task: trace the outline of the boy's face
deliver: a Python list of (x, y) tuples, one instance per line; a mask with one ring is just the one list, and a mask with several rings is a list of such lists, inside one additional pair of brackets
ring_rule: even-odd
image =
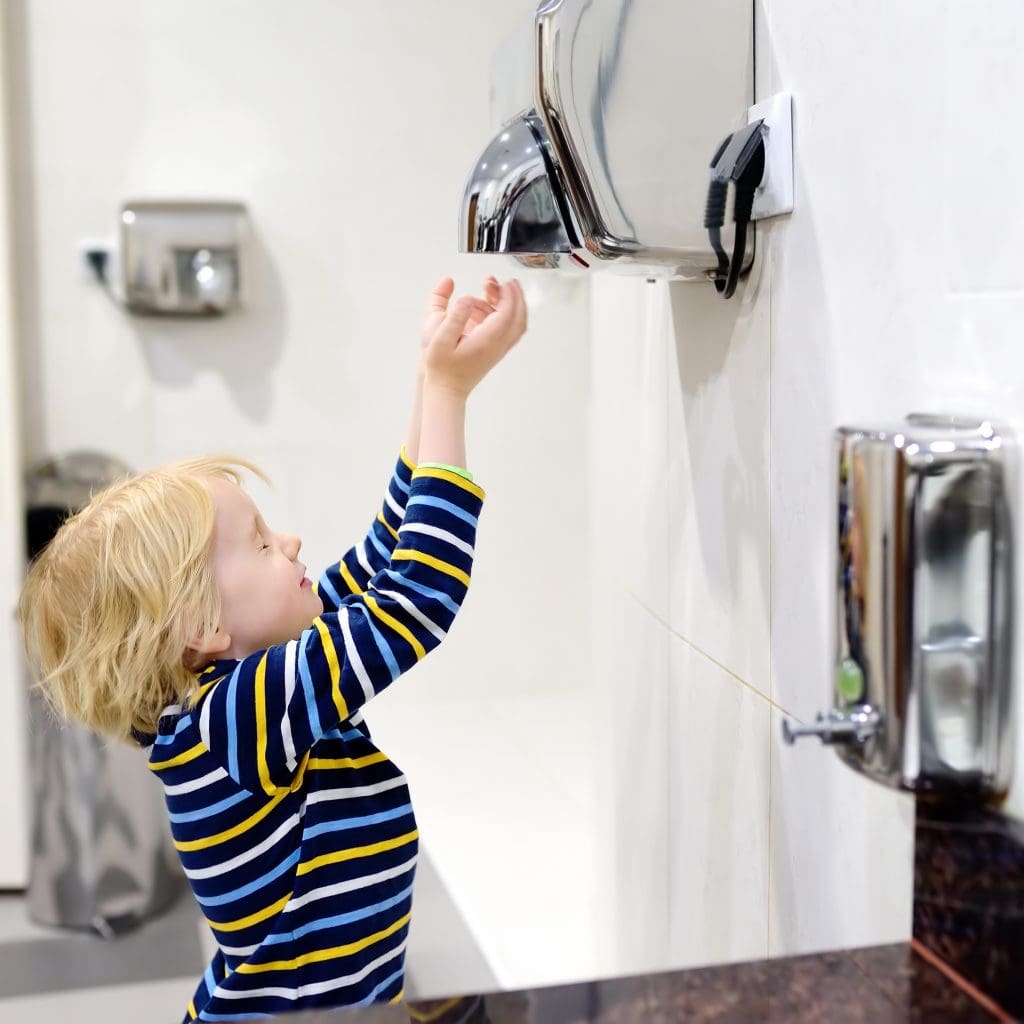
[(228, 481), (213, 477), (208, 484), (214, 502), (215, 514), (211, 550), (212, 566), (222, 605), (220, 625), (230, 637), (230, 645), (221, 656), (238, 658), (297, 637), (323, 612), (323, 605), (305, 574), (305, 566), (296, 559), (302, 543), (298, 537), (277, 533), (266, 525), (251, 498), (241, 488)]

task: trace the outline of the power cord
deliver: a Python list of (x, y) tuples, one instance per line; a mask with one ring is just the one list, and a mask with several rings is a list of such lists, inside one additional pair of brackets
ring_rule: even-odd
[[(746, 248), (747, 228), (750, 221), (754, 195), (764, 175), (765, 165), (765, 138), (767, 130), (761, 119), (729, 135), (718, 148), (711, 162), (711, 172), (703, 226), (708, 230), (710, 243), (719, 261), (713, 278), (716, 289), (725, 300), (731, 298), (735, 292), (741, 272)], [(736, 227), (731, 260), (721, 243), (721, 229), (725, 221), (728, 187), (731, 181), (734, 186), (733, 219)]]

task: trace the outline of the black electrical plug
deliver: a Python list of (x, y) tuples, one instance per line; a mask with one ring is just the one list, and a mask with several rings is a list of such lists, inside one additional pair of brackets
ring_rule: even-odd
[[(709, 231), (710, 243), (720, 259), (715, 278), (716, 289), (726, 300), (734, 294), (740, 274), (746, 246), (746, 232), (750, 219), (755, 192), (763, 177), (765, 166), (764, 121), (757, 121), (733, 133), (720, 146), (711, 163), (711, 179), (705, 213), (705, 226)], [(733, 217), (736, 227), (732, 258), (723, 265), (724, 251), (721, 246), (720, 229), (724, 221), (725, 197), (729, 182), (734, 183), (735, 193)], [(717, 224), (709, 223), (717, 219)]]
[(86, 259), (93, 271), (98, 282), (102, 284), (106, 284), (106, 274), (109, 256), (109, 251), (104, 249), (87, 249), (84, 254)]

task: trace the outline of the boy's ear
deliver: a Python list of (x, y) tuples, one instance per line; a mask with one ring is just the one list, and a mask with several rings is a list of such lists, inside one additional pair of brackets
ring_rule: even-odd
[(219, 624), (212, 635), (208, 633), (205, 637), (201, 636), (193, 637), (188, 646), (188, 651), (193, 659), (213, 655), (221, 654), (231, 646), (231, 637)]

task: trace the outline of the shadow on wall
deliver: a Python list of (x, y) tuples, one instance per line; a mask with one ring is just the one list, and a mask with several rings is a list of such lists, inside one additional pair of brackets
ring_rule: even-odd
[[(731, 608), (752, 583), (742, 578), (741, 554), (744, 548), (760, 549), (764, 543), (769, 505), (767, 461), (770, 429), (770, 317), (768, 313), (771, 277), (766, 240), (759, 229), (754, 267), (739, 295), (725, 302), (711, 286), (686, 282), (670, 284), (670, 293), (676, 379), (669, 385), (678, 388), (678, 402), (684, 419), (685, 439), (671, 439), (686, 443), (691, 482), (688, 492), (694, 504), (694, 520), (699, 542), (695, 549), (712, 568), (702, 576), (709, 585), (727, 586), (727, 591), (713, 595), (719, 608)], [(762, 608), (769, 608), (768, 558), (758, 558), (767, 573), (757, 584)]]
[[(236, 406), (253, 422), (266, 422), (271, 410), (274, 380), (288, 330), (287, 304), (282, 280), (255, 221), (255, 212), (249, 210), (248, 281), (243, 283), (244, 307), (223, 317), (199, 318), (131, 317), (130, 322), (153, 380), (170, 388), (184, 388), (193, 385), (197, 377), (208, 371), (217, 373), (233, 397)], [(307, 367), (297, 366), (295, 372), (307, 372)]]

